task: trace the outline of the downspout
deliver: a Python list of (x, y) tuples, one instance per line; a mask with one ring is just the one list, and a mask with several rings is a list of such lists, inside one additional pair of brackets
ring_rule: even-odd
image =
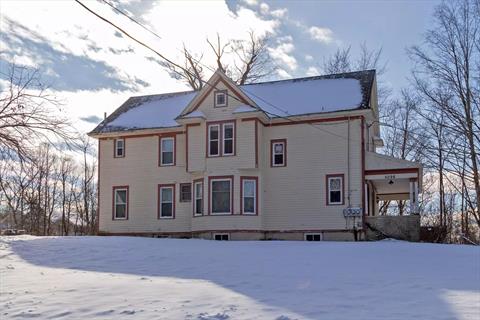
[(351, 185), (350, 180), (351, 175), (350, 174), (350, 117), (348, 117), (347, 122), (347, 177), (348, 175), (347, 189), (348, 193), (347, 194), (348, 207), (351, 207)]

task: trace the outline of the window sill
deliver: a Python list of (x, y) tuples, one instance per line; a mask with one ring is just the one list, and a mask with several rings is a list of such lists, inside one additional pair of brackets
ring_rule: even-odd
[(175, 218), (173, 217), (158, 217), (158, 219), (162, 219), (163, 221), (163, 219), (168, 220), (172, 220)]

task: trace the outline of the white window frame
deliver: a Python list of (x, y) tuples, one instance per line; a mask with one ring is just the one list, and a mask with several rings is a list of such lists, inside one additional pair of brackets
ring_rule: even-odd
[[(243, 178), (242, 181), (242, 200), (241, 198), (242, 204), (242, 214), (249, 215), (256, 215), (257, 213), (257, 180), (255, 179), (247, 178)], [(245, 209), (245, 201), (244, 201), (246, 197), (245, 194), (245, 183), (247, 182), (253, 182), (254, 184), (254, 194), (253, 198), (254, 210), (253, 212), (246, 212)]]
[[(115, 152), (114, 157), (117, 158), (121, 158), (125, 157), (125, 139), (123, 138), (119, 138), (114, 140), (114, 150)], [(117, 143), (122, 142), (122, 148), (119, 148)], [(120, 156), (118, 152), (119, 149), (123, 150), (122, 151), (122, 153)]]
[[(227, 96), (227, 92), (225, 91), (216, 91), (214, 95), (214, 99), (215, 99), (214, 103), (214, 107), (226, 107), (228, 105)], [(218, 95), (223, 95), (224, 97), (224, 103), (222, 104), (218, 104), (217, 101), (217, 96), (220, 96)]]
[[(272, 167), (281, 167), (286, 166), (285, 159), (286, 161), (286, 145), (285, 141), (274, 141), (276, 142), (272, 142), (272, 149), (271, 162)], [(275, 164), (275, 155), (279, 155), (280, 154), (283, 156), (283, 160), (281, 164)], [(282, 153), (276, 153), (275, 151), (275, 147), (278, 144), (280, 144), (284, 147), (282, 148), (283, 152)]]
[[(210, 196), (210, 214), (213, 215), (229, 215), (233, 214), (232, 202), (233, 192), (233, 179), (229, 178), (216, 178), (210, 180), (209, 190)], [(213, 182), (217, 182), (219, 181), (227, 181), (230, 183), (229, 194), (230, 192), (229, 203), (230, 211), (228, 212), (213, 212), (213, 190), (212, 185), (213, 187)]]
[[(222, 149), (221, 151), (223, 156), (230, 156), (235, 154), (235, 123), (233, 122), (227, 122), (222, 124)], [(230, 153), (226, 153), (225, 150), (225, 141), (227, 140), (231, 140), (232, 142), (232, 152)], [(227, 126), (231, 126), (232, 128), (232, 138), (226, 139), (225, 136), (225, 129)]]
[[(175, 142), (175, 138), (173, 137), (161, 137), (160, 140), (160, 166), (174, 166), (175, 164), (175, 148), (176, 150)], [(172, 142), (172, 162), (170, 163), (163, 163), (163, 152), (164, 154), (163, 147), (163, 141), (167, 141), (165, 140), (171, 140)]]
[[(114, 212), (113, 213), (113, 219), (116, 220), (127, 220), (128, 218), (128, 200), (129, 202), (128, 188), (122, 187), (114, 187), (114, 192), (113, 197), (114, 195), (113, 208)], [(120, 191), (125, 191), (126, 195), (126, 199), (125, 203), (117, 203), (117, 192)], [(117, 217), (117, 205), (125, 205), (125, 217)]]
[[(321, 233), (305, 233), (304, 236), (304, 241), (311, 241), (309, 240), (307, 240), (307, 236), (317, 236), (317, 234), (320, 238), (320, 240), (317, 241), (322, 241), (323, 241), (323, 234)], [(318, 240), (311, 240), (313, 242), (314, 242)]]
[[(221, 129), (222, 129), (220, 124), (209, 124), (207, 129), (208, 131), (208, 156), (211, 157), (217, 157), (221, 156), (222, 149), (221, 151), (221, 149), (222, 145), (220, 139), (221, 141)], [(216, 154), (211, 154), (211, 141), (216, 141), (218, 146), (217, 151), (218, 149), (218, 153)], [(211, 138), (211, 130), (209, 130), (213, 127), (217, 127), (218, 129), (218, 135), (217, 139), (213, 140)]]
[[(213, 236), (213, 240), (218, 241), (230, 241), (230, 234), (228, 233), (214, 233)], [(215, 236), (227, 236), (227, 240), (223, 240), (223, 239), (218, 240), (214, 239), (217, 237)]]
[[(159, 219), (174, 219), (175, 215), (175, 188), (172, 186), (160, 186), (159, 189), (160, 189), (159, 194)], [(171, 216), (163, 216), (162, 204), (164, 203), (171, 203), (172, 205), (172, 212)], [(172, 198), (171, 202), (164, 202), (162, 198), (162, 191), (165, 189), (170, 189), (172, 193)]]
[[(203, 181), (196, 181), (198, 182), (194, 182), (193, 198), (194, 204), (193, 202), (194, 211), (194, 215), (197, 216), (201, 216), (203, 215), (204, 205), (203, 207), (204, 191), (204, 185)], [(197, 211), (197, 200), (201, 200), (201, 211), (199, 214)], [(201, 189), (201, 197), (198, 197), (197, 194), (197, 185), (200, 185)]]
[[(327, 204), (330, 205), (342, 205), (344, 202), (344, 190), (343, 192), (344, 184), (343, 186), (344, 181), (342, 180), (344, 180), (343, 176), (337, 175), (339, 176), (334, 176), (328, 177), (327, 182)], [(331, 202), (330, 198), (331, 200), (330, 193), (333, 191), (340, 191), (340, 201), (338, 202)], [(331, 190), (330, 187), (330, 182), (331, 180), (335, 180), (338, 179), (340, 180), (340, 190)]]

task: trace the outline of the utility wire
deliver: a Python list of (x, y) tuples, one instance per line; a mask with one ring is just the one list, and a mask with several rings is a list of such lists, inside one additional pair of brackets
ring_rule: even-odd
[[(162, 59), (174, 66), (180, 69), (187, 74), (194, 77), (197, 77), (187, 69), (175, 63), (145, 43), (137, 39), (112, 22), (98, 14), (86, 6), (79, 0), (74, 0), (85, 9), (100, 19), (109, 24), (126, 35), (128, 37), (139, 44), (155, 53)], [(253, 96), (281, 112), (282, 112), (288, 115), (284, 116), (270, 112), (267, 112), (260, 108), (264, 112), (285, 120), (295, 123), (297, 121), (289, 117), (295, 116), (290, 114), (281, 108), (254, 94), (248, 91), (243, 87), (242, 90)], [(161, 39), (161, 37), (153, 31), (146, 27), (136, 20), (104, 0), (101, 0), (112, 8), (117, 12), (126, 17), (143, 28)], [(355, 139), (334, 133), (311, 123), (305, 123), (318, 130), (343, 139), (347, 141), (354, 141), (359, 142), (360, 140)], [(194, 61), (214, 72), (216, 71), (211, 67), (206, 65), (192, 57)], [(199, 79), (200, 82), (217, 90), (217, 87), (202, 79)], [(244, 104), (245, 102), (232, 95), (227, 92), (228, 96)], [(247, 105), (257, 109), (258, 107), (247, 103)], [(177, 50), (182, 51), (178, 47)]]
[[(175, 63), (161, 54), (159, 52), (143, 42), (137, 39), (115, 24), (107, 19), (101, 16), (86, 6), (78, 0), (74, 0), (85, 9), (100, 19), (109, 24), (121, 32), (134, 41), (155, 53), (162, 59), (175, 66), (191, 76), (195, 77), (195, 75), (185, 68)], [(282, 116), (271, 112), (268, 112), (260, 108), (261, 111), (279, 118), (295, 123), (296, 121), (290, 117), (294, 116), (279, 107), (243, 88), (242, 91), (246, 92), (274, 108), (288, 115), (289, 117)], [(126, 17), (130, 20), (156, 36), (157, 38), (162, 39), (158, 34), (146, 27), (136, 20), (121, 10), (113, 6), (105, 0), (100, 0), (110, 6), (117, 12)], [(362, 141), (359, 139), (355, 139), (351, 137), (347, 137), (332, 132), (311, 123), (305, 123), (315, 129), (343, 139), (349, 142), (352, 141), (357, 142)], [(199, 81), (212, 88), (218, 90), (219, 88), (204, 80), (199, 77)], [(214, 72), (216, 71), (211, 67), (192, 57), (194, 61)], [(237, 101), (244, 103), (245, 102), (232, 95), (227, 92), (227, 95)], [(247, 105), (253, 108), (257, 109), (258, 107), (247, 103)], [(399, 164), (401, 159), (392, 158), (392, 160), (398, 160)], [(339, 121), (341, 124), (348, 121)], [(178, 51), (182, 52), (180, 49), (176, 48)]]

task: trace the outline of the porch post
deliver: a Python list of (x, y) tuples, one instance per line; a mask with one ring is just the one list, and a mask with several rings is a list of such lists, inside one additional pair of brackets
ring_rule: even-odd
[(415, 207), (414, 205), (415, 210), (414, 213), (418, 213), (418, 180), (415, 180), (414, 183), (414, 197)]
[(413, 182), (411, 179), (409, 182), (409, 191), (410, 209), (410, 213), (414, 213), (414, 187)]

